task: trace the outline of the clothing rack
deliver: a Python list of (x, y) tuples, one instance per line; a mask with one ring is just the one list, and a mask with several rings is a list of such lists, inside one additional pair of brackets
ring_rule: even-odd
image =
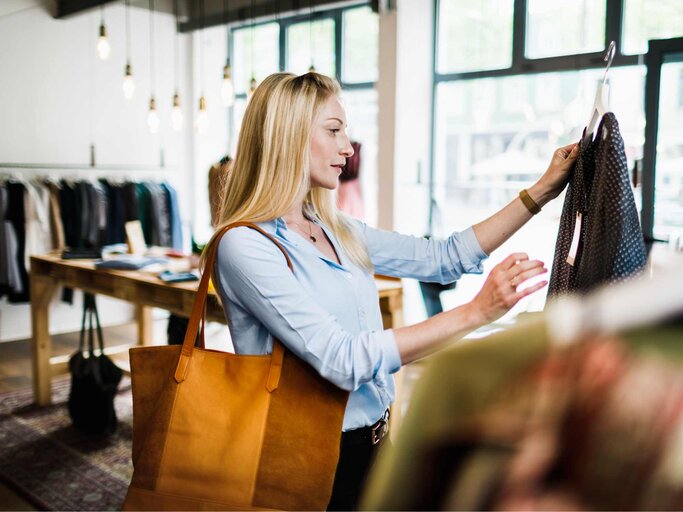
[[(48, 164), (24, 164), (0, 163), (0, 181), (7, 180), (18, 180), (38, 178), (59, 178), (75, 180), (84, 180), (104, 178), (134, 181), (142, 179), (148, 181), (168, 181), (169, 173), (173, 174), (177, 167), (140, 166), (126, 166), (122, 165), (100, 166)], [(162, 175), (159, 171), (165, 171)]]

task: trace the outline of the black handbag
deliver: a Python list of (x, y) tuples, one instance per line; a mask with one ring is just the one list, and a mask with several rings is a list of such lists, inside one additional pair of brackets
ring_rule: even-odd
[[(71, 387), (68, 403), (69, 414), (75, 427), (86, 434), (109, 434), (115, 432), (117, 425), (117, 419), (114, 407), (114, 398), (120, 381), (122, 377), (122, 370), (110, 359), (104, 353), (103, 339), (94, 295), (85, 292), (84, 296), (83, 317), (80, 338), (79, 350), (70, 357), (69, 368), (71, 375)], [(86, 327), (86, 318), (88, 322), (88, 352), (84, 352), (84, 343)], [(100, 353), (96, 355), (94, 345), (94, 331), (96, 327)]]

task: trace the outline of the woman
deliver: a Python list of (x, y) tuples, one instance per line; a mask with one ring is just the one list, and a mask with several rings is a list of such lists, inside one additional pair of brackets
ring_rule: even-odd
[[(533, 216), (519, 197), (486, 220), (441, 242), (377, 230), (335, 211), (334, 193), (343, 164), (354, 153), (346, 132), (346, 118), (337, 81), (313, 72), (300, 76), (282, 73), (272, 75), (256, 90), (246, 110), (232, 171), (226, 187), (218, 228), (237, 221), (252, 221), (276, 238), (287, 251), (295, 268), (292, 274), (275, 244), (251, 228), (233, 228), (220, 240), (213, 277), (222, 300), (238, 354), (270, 354), (274, 336), (328, 380), (351, 392), (344, 418), (341, 451), (329, 509), (354, 509), (367, 471), (377, 446), (372, 444), (382, 433), (375, 428), (383, 421), (394, 397), (393, 375), (400, 367), (432, 352), (503, 315), (522, 298), (544, 287), (546, 280), (520, 290), (519, 286), (546, 271), (544, 264), (521, 253), (512, 254), (493, 269), (477, 296), (470, 302), (414, 325), (383, 331), (373, 273), (445, 283), (458, 279), (463, 273), (481, 273), (481, 262)], [(548, 170), (527, 193), (540, 206), (558, 195), (565, 186), (576, 152), (570, 145), (555, 151)]]

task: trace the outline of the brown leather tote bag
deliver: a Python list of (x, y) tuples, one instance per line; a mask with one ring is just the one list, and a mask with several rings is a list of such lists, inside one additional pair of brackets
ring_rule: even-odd
[[(275, 339), (272, 355), (238, 355), (205, 349), (203, 337), (204, 313), (210, 274), (216, 258), (217, 240), (211, 247), (205, 271), (200, 282), (183, 345), (140, 347), (130, 349), (133, 403), (133, 475), (124, 504), (124, 510), (240, 510), (253, 509), (324, 510), (329, 502), (338, 458), (343, 416), (349, 394), (323, 378), (311, 367), (288, 351)], [(235, 223), (223, 229), (221, 236), (234, 227), (245, 226), (258, 231), (275, 243), (284, 255), (291, 271), (293, 266), (286, 252), (274, 238), (252, 223)], [(202, 348), (193, 347), (199, 330)]]

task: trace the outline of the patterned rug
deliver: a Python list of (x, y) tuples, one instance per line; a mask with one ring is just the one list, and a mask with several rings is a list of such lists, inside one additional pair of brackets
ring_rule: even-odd
[(132, 432), (132, 403), (129, 379), (123, 378), (115, 402), (119, 425), (116, 433), (110, 436), (91, 437), (77, 431), (71, 424), (66, 405), (70, 386), (69, 378), (53, 380), (53, 405), (46, 407), (34, 406), (31, 389), (0, 394), (0, 479), (40, 510), (120, 510), (132, 473), (132, 464), (130, 459)]

